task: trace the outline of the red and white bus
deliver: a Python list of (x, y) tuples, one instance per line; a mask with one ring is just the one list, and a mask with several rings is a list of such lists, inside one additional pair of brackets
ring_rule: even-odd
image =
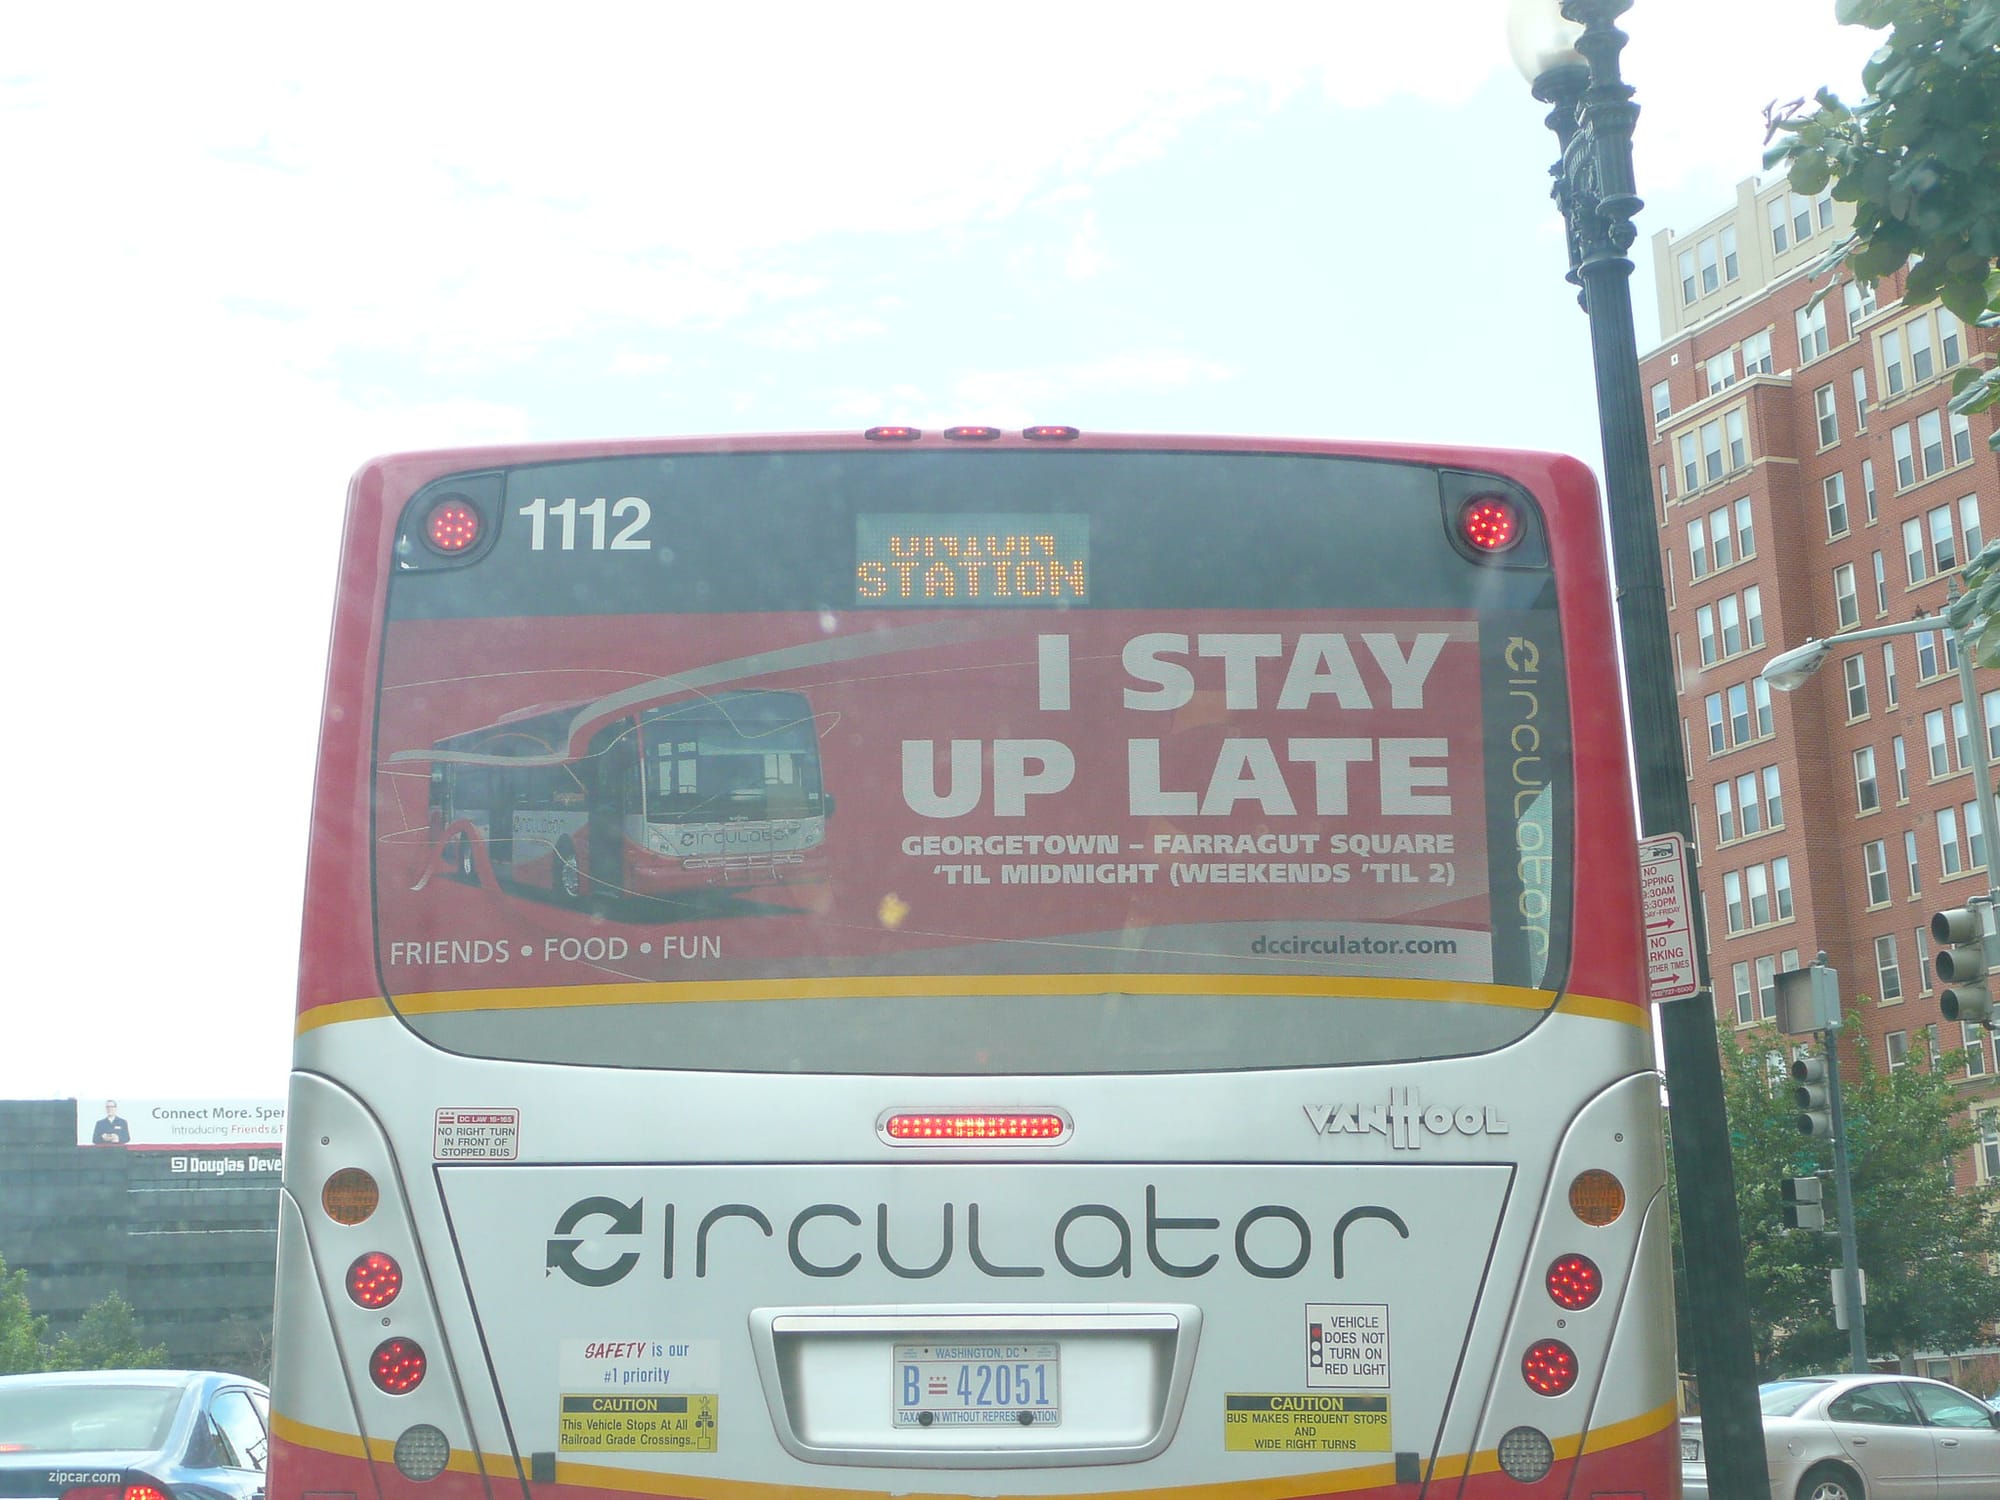
[(572, 902), (658, 894), (695, 885), (803, 879), (813, 873), (831, 803), (822, 790), (816, 729), (806, 700), (798, 693), (762, 691), (693, 692), (670, 680), (593, 701), (515, 712), (488, 727), (448, 737), (431, 749), (398, 751), (390, 760), (428, 763), (428, 858), (461, 878), (540, 886)]
[(270, 1500), (565, 1500), (932, 1496), (1672, 1496), (1679, 1472), (1660, 1098), (1643, 983), (1633, 816), (1596, 491), (1581, 464), (1545, 455), (1369, 445), (888, 428), (859, 435), (612, 443), (398, 455), (366, 466), (351, 492), (318, 775), (281, 1224)]

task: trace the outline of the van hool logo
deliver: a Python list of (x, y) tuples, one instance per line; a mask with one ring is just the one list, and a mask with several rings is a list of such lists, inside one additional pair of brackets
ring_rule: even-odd
[(1495, 1106), (1425, 1104), (1420, 1093), (1407, 1085), (1390, 1088), (1388, 1102), (1369, 1105), (1350, 1103), (1302, 1106), (1316, 1135), (1384, 1135), (1393, 1149), (1421, 1149), (1426, 1137), (1505, 1135), (1510, 1130)]

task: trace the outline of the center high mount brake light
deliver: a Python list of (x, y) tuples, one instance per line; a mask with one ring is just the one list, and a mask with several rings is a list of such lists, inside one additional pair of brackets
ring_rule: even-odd
[(1070, 1123), (1066, 1115), (1056, 1111), (993, 1110), (989, 1111), (898, 1111), (885, 1116), (878, 1126), (881, 1137), (890, 1144), (929, 1144), (1058, 1143), (1069, 1135)]

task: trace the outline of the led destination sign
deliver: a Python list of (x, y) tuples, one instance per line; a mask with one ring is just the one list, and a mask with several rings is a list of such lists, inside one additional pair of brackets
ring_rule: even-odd
[(1088, 603), (1088, 518), (1073, 514), (977, 513), (951, 517), (916, 514), (861, 514), (856, 517), (855, 603), (863, 605), (897, 607), (977, 606), (1024, 607)]

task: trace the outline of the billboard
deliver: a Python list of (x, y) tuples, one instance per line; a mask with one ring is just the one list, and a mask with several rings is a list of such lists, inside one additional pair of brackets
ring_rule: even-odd
[(77, 1143), (82, 1146), (184, 1151), (190, 1148), (267, 1146), (275, 1148), (282, 1144), (286, 1107), (282, 1099), (189, 1098), (173, 1099), (129, 1098), (107, 1095), (102, 1102), (79, 1100), (77, 1106)]

